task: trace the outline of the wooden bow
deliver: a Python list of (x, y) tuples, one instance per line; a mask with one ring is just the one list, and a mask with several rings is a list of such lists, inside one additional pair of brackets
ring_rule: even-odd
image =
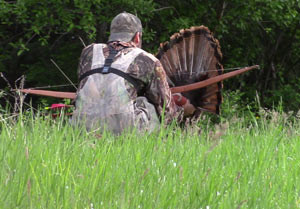
[[(206, 80), (187, 85), (175, 87), (170, 88), (171, 92), (174, 93), (181, 93), (190, 91), (203, 88), (210, 85), (220, 82), (224, 80), (238, 75), (254, 69), (259, 69), (259, 65), (255, 65), (253, 66), (247, 67), (231, 72), (227, 73), (207, 79)], [(74, 99), (76, 98), (76, 93), (74, 92), (64, 92), (54, 91), (44, 90), (24, 89), (19, 89), (20, 92), (28, 94), (33, 94), (43, 96), (53, 97), (57, 98)]]

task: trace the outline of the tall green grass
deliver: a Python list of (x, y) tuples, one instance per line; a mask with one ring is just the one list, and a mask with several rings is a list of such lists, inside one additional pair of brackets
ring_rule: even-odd
[(256, 115), (249, 113), (243, 117), (235, 117), (221, 118), (219, 123), (215, 124), (211, 122), (211, 118), (204, 117), (195, 125), (183, 130), (175, 126), (164, 128), (159, 132), (148, 135), (140, 135), (133, 132), (116, 137), (104, 132), (101, 138), (93, 133), (89, 133), (83, 130), (75, 129), (63, 120), (52, 120), (48, 118), (35, 116), (21, 117), (15, 123), (2, 117), (0, 139), (0, 208), (6, 209), (15, 208), (96, 208), (201, 208), (205, 209), (220, 208), (300, 208), (300, 123), (297, 118), (273, 111), (269, 111)]

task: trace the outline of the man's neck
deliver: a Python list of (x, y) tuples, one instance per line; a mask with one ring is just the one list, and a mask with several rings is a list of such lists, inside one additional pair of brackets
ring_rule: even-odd
[(124, 47), (123, 48), (137, 47), (135, 43), (131, 41), (132, 42), (125, 42), (117, 41), (113, 41), (115, 42), (111, 42), (107, 44), (113, 47), (114, 48)]

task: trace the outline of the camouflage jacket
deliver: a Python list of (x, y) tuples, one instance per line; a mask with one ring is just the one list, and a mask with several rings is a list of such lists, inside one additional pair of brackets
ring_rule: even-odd
[[(143, 94), (147, 99), (150, 103), (154, 105), (159, 117), (161, 117), (164, 113), (164, 118), (166, 122), (169, 122), (183, 114), (183, 109), (175, 105), (172, 99), (171, 91), (167, 82), (166, 74), (159, 60), (152, 55), (142, 50), (142, 52), (137, 55), (134, 60), (130, 63), (126, 73), (138, 80), (142, 81), (144, 83), (144, 87), (143, 92), (137, 92), (137, 89), (133, 87), (130, 83), (125, 80), (125, 85), (131, 99), (135, 101), (139, 95)], [(78, 71), (78, 75), (79, 77), (92, 68), (93, 50), (94, 43), (85, 48), (82, 52), (80, 59)], [(115, 57), (114, 61), (117, 61), (121, 56), (131, 52), (136, 47), (133, 43), (113, 42), (108, 44), (120, 52)], [(87, 77), (81, 81), (79, 85), (78, 92), (82, 89), (87, 81)], [(109, 54), (109, 50), (108, 46), (103, 48), (103, 54), (106, 59)]]

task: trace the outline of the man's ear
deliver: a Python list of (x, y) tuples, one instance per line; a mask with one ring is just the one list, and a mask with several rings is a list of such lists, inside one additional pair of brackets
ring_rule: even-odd
[(139, 45), (141, 41), (140, 36), (140, 32), (137, 32), (135, 35), (133, 40), (136, 45)]

